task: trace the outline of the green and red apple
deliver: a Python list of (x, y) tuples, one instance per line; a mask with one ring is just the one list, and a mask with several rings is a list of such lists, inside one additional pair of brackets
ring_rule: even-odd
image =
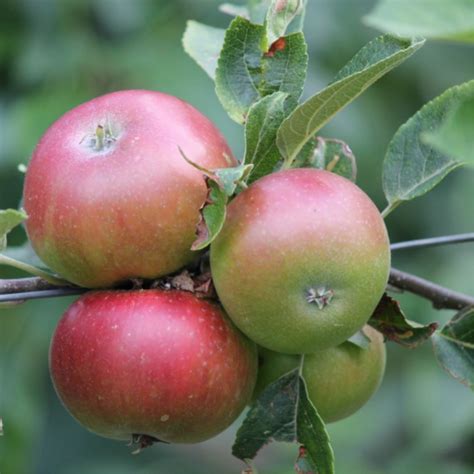
[(385, 290), (390, 268), (390, 248), (386, 228), (378, 209), (364, 192), (349, 180), (328, 171), (312, 169), (290, 169), (270, 174), (256, 181), (231, 202), (223, 229), (211, 246), (211, 270), (218, 295), (226, 311), (238, 327), (250, 338), (265, 348), (278, 352), (299, 354), (336, 346), (346, 340), (367, 322)]
[(183, 159), (179, 147), (193, 163), (209, 169), (226, 167), (236, 162), (222, 135), (208, 119), (186, 102), (167, 94), (143, 90), (127, 90), (104, 95), (74, 108), (56, 121), (45, 133), (35, 149), (26, 174), (24, 193), (24, 206), (28, 216), (26, 227), (32, 245), (39, 257), (53, 270), (72, 282), (87, 287), (109, 287), (128, 278), (156, 278), (175, 271), (191, 261), (197, 254), (191, 250), (200, 216), (199, 212), (207, 197), (207, 189), (203, 174)]

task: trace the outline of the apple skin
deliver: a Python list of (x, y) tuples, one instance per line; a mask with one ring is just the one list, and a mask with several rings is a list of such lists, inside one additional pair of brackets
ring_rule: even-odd
[(292, 169), (274, 173), (256, 181), (230, 203), (224, 228), (211, 245), (211, 268), (217, 292), (226, 311), (237, 326), (250, 338), (263, 347), (277, 352), (301, 354), (337, 345), (346, 340), (367, 322), (384, 292), (390, 270), (390, 248), (386, 228), (379, 211), (365, 193), (350, 181), (333, 173), (314, 169)]
[[(362, 330), (371, 341), (367, 348), (363, 349), (349, 342), (304, 356), (303, 371), (303, 376), (306, 382), (309, 397), (323, 420), (327, 423), (338, 421), (351, 415), (360, 409), (373, 395), (379, 387), (384, 375), (386, 360), (386, 350), (382, 335), (377, 331), (368, 325)], [(270, 384), (286, 373), (297, 367), (301, 356), (277, 353), (259, 347), (259, 370), (256, 388), (254, 394), (254, 400)]]
[[(192, 260), (197, 254), (190, 250), (199, 218), (199, 210), (208, 195), (203, 174), (183, 159), (178, 146), (190, 160), (206, 168), (222, 168), (236, 163), (232, 153), (217, 128), (197, 110), (182, 100), (163, 93), (141, 90), (126, 90), (101, 96), (83, 104), (66, 113), (47, 130), (36, 147), (26, 174), (24, 193), (24, 207), (29, 217), (26, 226), (31, 243), (39, 257), (52, 269), (73, 283), (90, 288), (108, 287), (131, 277), (154, 278), (174, 272)], [(98, 150), (97, 128), (100, 124), (108, 135), (102, 150)]]
[(64, 405), (79, 422), (91, 431), (104, 437), (122, 440), (131, 440), (133, 435), (146, 435), (164, 441), (176, 443), (196, 443), (212, 437), (224, 430), (236, 419), (250, 399), (255, 385), (257, 373), (257, 347), (236, 329), (217, 304), (200, 299), (187, 291), (137, 290), (133, 291), (105, 291), (88, 293), (70, 306), (58, 324), (50, 346), (50, 372), (56, 390)]

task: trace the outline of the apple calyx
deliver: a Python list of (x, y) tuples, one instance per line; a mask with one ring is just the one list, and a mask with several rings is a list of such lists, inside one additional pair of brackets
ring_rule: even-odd
[(331, 289), (324, 286), (313, 288), (308, 288), (306, 296), (306, 301), (309, 303), (315, 303), (320, 310), (327, 306), (331, 303), (332, 299), (334, 296), (334, 291)]
[(138, 446), (131, 454), (139, 454), (142, 450), (151, 446), (156, 443), (163, 443), (170, 444), (155, 437), (149, 435), (141, 434), (132, 434), (132, 439), (128, 446)]

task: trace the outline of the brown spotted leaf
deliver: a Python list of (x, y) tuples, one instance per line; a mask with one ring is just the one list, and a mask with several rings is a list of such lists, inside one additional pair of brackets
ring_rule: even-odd
[(269, 44), (265, 26), (255, 24), (241, 17), (236, 17), (230, 25), (225, 34), (224, 44), (219, 57), (215, 80), (217, 96), (224, 108), (232, 119), (241, 124), (245, 124), (250, 107), (264, 97), (277, 92), (282, 92), (288, 94), (290, 101), (296, 103), (301, 95), (306, 75), (307, 59), (307, 48), (302, 32), (292, 33)]
[(174, 288), (179, 290), (186, 291), (194, 292), (194, 281), (190, 274), (186, 269), (184, 271), (172, 277), (171, 284)]
[(202, 298), (215, 298), (216, 294), (212, 280), (211, 274), (210, 272), (206, 272), (198, 275), (194, 278), (194, 291), (196, 295)]
[(384, 335), (388, 339), (408, 348), (415, 348), (425, 341), (430, 338), (439, 325), (435, 322), (431, 323), (427, 325), (423, 325), (407, 319), (402, 311), (398, 302), (392, 298), (385, 294), (382, 298), (368, 323)]

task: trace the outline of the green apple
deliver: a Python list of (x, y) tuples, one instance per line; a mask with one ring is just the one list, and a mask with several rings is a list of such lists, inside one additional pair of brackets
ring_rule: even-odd
[[(345, 342), (341, 345), (305, 355), (303, 365), (303, 376), (306, 381), (309, 397), (323, 419), (327, 423), (337, 421), (347, 417), (359, 410), (372, 396), (377, 390), (382, 380), (384, 374), (386, 358), (386, 350), (382, 335), (370, 326), (365, 326), (363, 330), (365, 334), (370, 340), (367, 348), (362, 348), (350, 342)], [(255, 399), (270, 384), (299, 365), (301, 356), (278, 353), (260, 348), (259, 353), (260, 364), (256, 388), (254, 394)]]

